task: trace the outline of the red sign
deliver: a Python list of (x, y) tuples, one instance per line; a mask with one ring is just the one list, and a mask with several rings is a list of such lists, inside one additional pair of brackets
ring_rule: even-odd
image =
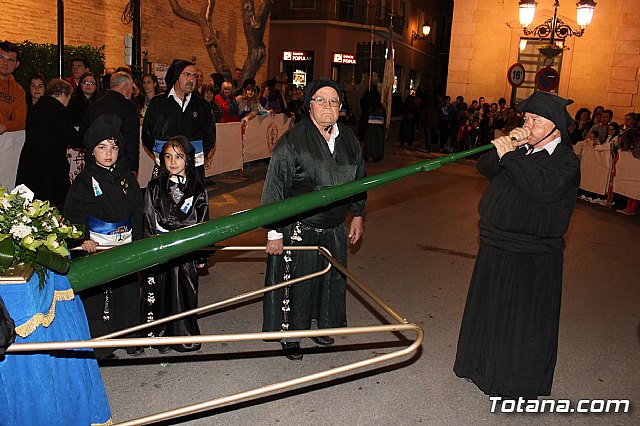
[(345, 64), (351, 64), (355, 65), (356, 63), (356, 58), (354, 54), (342, 53), (333, 53), (333, 58), (332, 62), (334, 63)]
[(512, 86), (517, 87), (523, 84), (525, 77), (525, 69), (523, 65), (519, 63), (516, 63), (511, 66), (508, 71), (508, 81)]
[(293, 61), (298, 62), (313, 61), (314, 53), (313, 51), (282, 51), (282, 61)]
[(554, 68), (548, 67), (544, 67), (539, 70), (536, 74), (535, 79), (536, 86), (539, 90), (548, 92), (554, 90), (558, 87), (559, 83), (559, 73)]

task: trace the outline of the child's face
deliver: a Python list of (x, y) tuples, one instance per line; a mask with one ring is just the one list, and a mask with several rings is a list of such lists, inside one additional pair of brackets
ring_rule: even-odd
[(99, 143), (93, 150), (93, 154), (95, 158), (97, 163), (103, 167), (108, 168), (112, 167), (115, 163), (118, 158), (118, 154), (119, 148), (113, 139), (108, 139)]
[(164, 157), (164, 161), (166, 169), (172, 174), (181, 176), (186, 177), (186, 162), (185, 155), (182, 151), (176, 150), (173, 146), (169, 146), (165, 151)]

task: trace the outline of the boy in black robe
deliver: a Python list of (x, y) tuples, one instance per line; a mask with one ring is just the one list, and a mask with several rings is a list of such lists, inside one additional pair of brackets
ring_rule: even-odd
[[(86, 238), (82, 243), (82, 248), (89, 253), (94, 253), (100, 247), (118, 246), (142, 238), (143, 232), (142, 218), (143, 208), (142, 194), (137, 181), (125, 162), (118, 160), (118, 149), (123, 138), (120, 131), (121, 119), (114, 114), (103, 114), (96, 118), (85, 134), (84, 143), (86, 148), (85, 169), (76, 178), (68, 193), (65, 203), (64, 215), (71, 223), (86, 226)], [(92, 338), (107, 334), (139, 324), (141, 320), (140, 288), (136, 275), (132, 274), (114, 281), (82, 291), (80, 296), (86, 311)], [(114, 347), (93, 350), (98, 358), (113, 358)], [(142, 348), (127, 348), (128, 353), (136, 355), (143, 353)], [(116, 151), (106, 156), (98, 151), (107, 147)]]

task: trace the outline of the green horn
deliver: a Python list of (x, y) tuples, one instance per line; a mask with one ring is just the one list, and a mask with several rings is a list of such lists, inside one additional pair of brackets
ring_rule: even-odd
[(491, 143), (479, 147), (433, 159), (333, 187), (311, 192), (235, 214), (219, 218), (200, 224), (133, 242), (126, 245), (74, 260), (67, 275), (74, 291), (81, 291), (155, 265), (161, 264), (169, 260), (241, 234), (346, 198), (421, 172), (433, 170), (456, 160), (494, 148)]

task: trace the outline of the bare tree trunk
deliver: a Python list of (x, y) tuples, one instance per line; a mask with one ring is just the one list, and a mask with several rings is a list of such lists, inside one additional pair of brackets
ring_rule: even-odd
[(254, 0), (242, 0), (243, 5), (243, 25), (248, 47), (248, 54), (243, 66), (242, 79), (253, 78), (264, 61), (266, 57), (266, 47), (263, 41), (267, 20), (269, 16), (275, 0), (264, 0), (262, 9), (257, 15), (255, 9)]
[[(238, 0), (242, 3), (243, 23), (244, 31), (248, 49), (247, 57), (243, 65), (242, 80), (249, 78), (254, 78), (256, 73), (266, 58), (266, 49), (263, 39), (267, 21), (275, 0), (263, 0), (262, 8), (257, 15), (254, 0)], [(231, 68), (225, 59), (222, 46), (214, 28), (213, 19), (213, 13), (215, 5), (215, 0), (204, 0), (199, 13), (195, 13), (187, 10), (176, 0), (169, 0), (172, 10), (178, 17), (197, 24), (200, 28), (204, 43), (214, 68), (228, 79), (232, 78)]]

